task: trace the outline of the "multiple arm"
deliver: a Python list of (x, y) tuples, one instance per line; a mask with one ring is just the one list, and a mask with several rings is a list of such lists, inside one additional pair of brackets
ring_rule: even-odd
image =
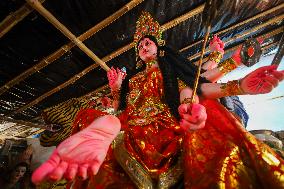
[(210, 43), (209, 48), (211, 52), (209, 56), (208, 61), (204, 63), (202, 67), (205, 71), (205, 72), (201, 74), (201, 76), (212, 82), (215, 82), (231, 71), (235, 69), (239, 66), (242, 65), (240, 55), (241, 47), (238, 48), (232, 56), (232, 57), (227, 59), (220, 63), (219, 63), (223, 57), (224, 51), (224, 43), (215, 35), (213, 39), (212, 39)]
[(109, 85), (111, 89), (111, 91), (113, 98), (113, 106), (115, 111), (117, 110), (119, 105), (120, 99), (120, 91), (122, 83), (122, 82), (125, 78), (126, 77), (126, 73), (117, 68), (118, 69), (114, 69), (113, 66), (110, 71), (107, 72), (107, 76), (109, 81)]
[(277, 66), (265, 66), (260, 68), (259, 68), (254, 71), (250, 73), (241, 80), (230, 81), (226, 83), (205, 83), (201, 85), (202, 95), (207, 98), (219, 98), (227, 96), (241, 95), (245, 95), (249, 94), (251, 95), (268, 93), (274, 89), (278, 84), (278, 83), (284, 79), (284, 71), (276, 71)]

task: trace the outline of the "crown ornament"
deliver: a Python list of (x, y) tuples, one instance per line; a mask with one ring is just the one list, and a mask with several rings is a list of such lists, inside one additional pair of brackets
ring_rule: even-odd
[(143, 11), (142, 12), (136, 23), (136, 30), (134, 36), (134, 40), (136, 55), (137, 53), (137, 47), (138, 43), (144, 36), (149, 35), (155, 37), (160, 47), (161, 46), (165, 44), (165, 42), (162, 38), (162, 32), (160, 24), (156, 21), (153, 18), (149, 12)]

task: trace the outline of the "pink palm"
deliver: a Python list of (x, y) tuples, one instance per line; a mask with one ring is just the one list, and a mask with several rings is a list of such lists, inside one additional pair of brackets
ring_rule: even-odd
[(120, 131), (120, 121), (114, 116), (108, 115), (97, 119), (87, 128), (70, 137), (61, 143), (53, 153), (49, 159), (43, 164), (33, 173), (32, 180), (35, 184), (37, 184), (45, 180), (57, 181), (63, 178), (63, 177), (69, 180), (71, 180), (78, 176), (85, 180), (88, 176), (88, 173), (95, 175), (98, 171), (107, 153), (109, 146), (114, 139)]

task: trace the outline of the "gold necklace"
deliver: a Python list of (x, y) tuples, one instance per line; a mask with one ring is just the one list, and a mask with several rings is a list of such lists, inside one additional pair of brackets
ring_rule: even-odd
[(153, 65), (157, 63), (157, 60), (153, 60), (149, 62), (145, 62), (147, 68), (151, 68)]

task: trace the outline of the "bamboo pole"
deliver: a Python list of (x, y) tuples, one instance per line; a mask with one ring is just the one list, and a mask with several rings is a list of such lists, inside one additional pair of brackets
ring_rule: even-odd
[[(8, 115), (14, 115), (12, 114), (20, 112), (38, 103), (47, 97), (55, 93), (69, 85), (72, 84), (86, 74), (92, 70), (98, 67), (98, 65), (96, 64), (94, 64), (88, 67), (78, 74), (77, 74), (64, 83), (62, 83), (62, 84), (41, 96), (36, 99), (28, 104), (17, 110), (11, 114)], [(129, 44), (122, 47), (116, 51), (106, 56), (101, 60), (105, 62), (106, 62), (125, 52), (134, 47), (134, 43), (133, 42)], [(183, 15), (161, 26), (164, 28), (171, 28), (171, 27), (180, 23), (185, 20), (185, 19), (184, 15)], [(197, 12), (204, 10), (200, 8), (200, 7), (204, 6), (202, 5), (192, 10), (195, 14), (199, 14), (201, 12)], [(188, 16), (187, 20), (188, 19), (193, 16), (194, 16), (191, 12), (184, 14)]]
[[(263, 38), (261, 37), (266, 38), (271, 37), (280, 33), (283, 31), (284, 27), (280, 27), (280, 28), (274, 30), (270, 32), (257, 36), (257, 38)], [(94, 96), (98, 93), (102, 92), (104, 90), (108, 90), (106, 89), (110, 86), (106, 85), (103, 85), (103, 86), (79, 98), (83, 98), (87, 96), (91, 96), (90, 95)], [(228, 53), (228, 52), (236, 50), (240, 45), (243, 45), (241, 44), (236, 46), (229, 48), (231, 49), (226, 49), (226, 53)], [(272, 45), (268, 45), (262, 48), (266, 49), (264, 48), (268, 48)], [(209, 58), (207, 57), (204, 59), (206, 60)], [(62, 103), (64, 103), (63, 101)]]
[[(273, 36), (278, 34), (282, 32), (284, 28), (284, 26), (279, 28), (278, 28), (270, 32), (257, 36), (257, 38), (263, 38), (265, 39)], [(96, 95), (96, 94), (101, 92), (102, 91), (107, 89), (108, 87), (108, 85), (103, 85), (103, 86), (91, 92), (86, 95), (84, 95), (78, 98), (83, 98), (90, 95)], [(228, 49), (226, 49), (225, 53), (227, 53), (233, 51), (234, 51), (242, 45), (244, 43), (242, 43), (238, 45), (230, 48)], [(262, 48), (262, 49), (266, 49), (271, 47), (272, 46), (276, 44), (277, 43), (273, 43), (271, 44), (270, 44)], [(205, 60), (203, 61), (207, 61), (208, 59), (208, 57), (207, 57), (203, 59)], [(191, 59), (191, 57), (188, 57), (188, 59)], [(181, 51), (182, 50), (178, 51), (181, 52)], [(195, 63), (198, 61), (194, 62)], [(194, 54), (193, 56), (195, 56)]]
[[(42, 95), (26, 105), (16, 110), (10, 114), (8, 115), (14, 115), (12, 114), (18, 113), (38, 103), (49, 96), (55, 93), (69, 85), (73, 83), (92, 70), (98, 66), (94, 64), (85, 69), (81, 72), (68, 80), (57, 87), (46, 93)], [(134, 46), (133, 42), (119, 49), (119, 53), (116, 51), (107, 56), (102, 59), (103, 61), (107, 62), (106, 59), (110, 60), (111, 59), (119, 55), (117, 54), (122, 53), (131, 48), (131, 46)], [(276, 17), (258, 26), (257, 26), (250, 31), (244, 33), (249, 33), (252, 31), (256, 31), (268, 25), (270, 25), (283, 19), (284, 15), (283, 13), (283, 15)], [(174, 25), (176, 23), (176, 19), (174, 19), (172, 23), (170, 20), (170, 23)], [(238, 35), (235, 37), (232, 38), (235, 39), (239, 36), (240, 37), (243, 35)], [(201, 54), (199, 53), (193, 56), (199, 57), (198, 56)], [(165, 25), (168, 24), (167, 22)], [(163, 24), (162, 28), (164, 26)], [(257, 29), (257, 30), (255, 29), (256, 27)], [(225, 42), (228, 43), (228, 42), (229, 41)], [(231, 41), (233, 40), (228, 40)]]
[[(258, 25), (250, 30), (240, 34), (236, 35), (223, 43), (225, 43), (225, 45), (232, 42), (233, 41), (237, 39), (243, 38), (244, 37), (254, 32), (256, 32), (261, 29), (269, 25), (275, 24), (276, 23), (284, 19), (284, 14), (282, 14), (278, 16), (271, 19), (266, 22), (262, 23), (263, 24)], [(191, 56), (189, 60), (194, 59), (200, 56), (200, 53), (196, 53), (195, 55)], [(205, 53), (208, 53), (209, 51), (209, 49), (207, 49)]]
[[(70, 43), (64, 45), (54, 52), (47, 57), (42, 60), (37, 64), (19, 75), (10, 81), (8, 82), (0, 88), (0, 95), (1, 95), (12, 87), (18, 83), (22, 81), (34, 73), (35, 73), (42, 69), (56, 60), (62, 56), (72, 48), (76, 45), (72, 42), (68, 42)], [(84, 33), (77, 38), (82, 41), (83, 41), (89, 38), (107, 26), (135, 7), (145, 0), (132, 0), (117, 11)]]
[(83, 44), (81, 40), (80, 40), (66, 27), (55, 18), (48, 10), (43, 7), (41, 3), (37, 0), (25, 0), (36, 10), (52, 24), (59, 30), (68, 38), (75, 44), (84, 52), (104, 69), (104, 70), (109, 71), (110, 69), (104, 62), (91, 51), (88, 47)]
[[(8, 15), (0, 24), (0, 38), (2, 37), (8, 32), (19, 22), (24, 19), (27, 15), (33, 11), (33, 9), (28, 5), (30, 4), (25, 3), (23, 6), (16, 11)], [(41, 4), (42, 3), (46, 0), (40, 0)]]
[[(274, 12), (281, 9), (284, 9), (284, 3), (283, 3), (275, 7), (273, 7), (273, 8), (263, 12), (252, 17), (239, 23), (227, 28), (228, 29), (225, 29), (216, 33), (216, 35), (220, 35), (227, 32), (228, 31), (232, 30), (242, 25), (246, 24), (259, 18), (265, 16)], [(182, 52), (202, 42), (202, 40), (200, 40), (194, 43), (189, 45), (190, 46), (184, 47), (184, 48), (180, 50)]]
[[(39, 62), (38, 64), (27, 70), (10, 81), (0, 87), (0, 95), (1, 95), (15, 85), (21, 81), (25, 79), (34, 73), (42, 69), (46, 66), (50, 64), (62, 56), (72, 48), (76, 45), (70, 41), (69, 43), (63, 46), (53, 53)], [(114, 21), (133, 8), (139, 4), (144, 0), (132, 0), (115, 13), (104, 20), (83, 34), (78, 37), (79, 40), (83, 41), (87, 39)], [(178, 18), (162, 26), (163, 30), (164, 31), (184, 21), (189, 18), (202, 12), (204, 7), (204, 4), (194, 9)], [(256, 19), (269, 14), (280, 9), (284, 7), (284, 3), (283, 3), (271, 9), (266, 11), (246, 20), (218, 33), (219, 35)], [(131, 49), (135, 44), (128, 44), (107, 56), (102, 60), (106, 62), (110, 60)], [(182, 49), (181, 52), (191, 47), (201, 43), (201, 39), (200, 41), (194, 43)], [(94, 68), (98, 67), (95, 63)]]
[[(2, 123), (2, 124), (6, 122), (14, 123), (14, 124), (26, 127), (33, 128), (42, 128), (40, 129), (48, 130), (54, 132), (59, 130), (59, 125), (57, 129), (54, 128), (57, 128), (53, 126), (57, 126), (52, 124), (46, 125), (36, 124), (31, 122), (20, 120), (15, 120), (11, 118), (5, 116), (1, 116), (0, 114), (0, 123)], [(12, 127), (7, 128), (9, 129)]]

